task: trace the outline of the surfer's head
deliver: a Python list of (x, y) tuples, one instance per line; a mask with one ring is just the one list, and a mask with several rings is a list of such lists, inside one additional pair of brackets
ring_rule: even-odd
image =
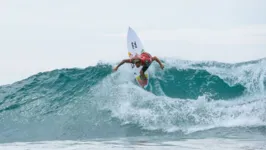
[(140, 59), (134, 59), (133, 62), (136, 66), (137, 68), (141, 66), (141, 62)]

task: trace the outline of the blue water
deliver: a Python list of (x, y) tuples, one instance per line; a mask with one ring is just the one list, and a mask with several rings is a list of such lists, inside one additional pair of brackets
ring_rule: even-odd
[(217, 138), (228, 139), (265, 139), (266, 133), (266, 97), (265, 93), (266, 79), (266, 59), (257, 60), (234, 64), (230, 64), (215, 62), (199, 62), (170, 59), (164, 59), (165, 69), (161, 71), (158, 65), (154, 63), (149, 69), (150, 77), (150, 84), (147, 90), (143, 90), (135, 82), (129, 66), (125, 65), (120, 68), (118, 72), (112, 72), (112, 64), (102, 63), (82, 69), (73, 68), (67, 69), (61, 69), (39, 73), (21, 81), (0, 87), (0, 143), (19, 142), (66, 140), (84, 140), (101, 139), (153, 137), (172, 140)]

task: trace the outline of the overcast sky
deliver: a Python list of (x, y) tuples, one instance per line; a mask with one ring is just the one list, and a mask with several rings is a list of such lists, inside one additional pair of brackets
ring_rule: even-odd
[(139, 35), (144, 45), (145, 49), (153, 55), (160, 57), (173, 57), (190, 60), (213, 60), (225, 62), (237, 62), (256, 59), (266, 57), (266, 0), (260, 0), (152, 0), (37, 0), (0, 0), (0, 85), (7, 84), (17, 81), (39, 72), (62, 68), (81, 67), (85, 67), (95, 64), (100, 60), (110, 62), (114, 62), (127, 57), (125, 36), (130, 25)]

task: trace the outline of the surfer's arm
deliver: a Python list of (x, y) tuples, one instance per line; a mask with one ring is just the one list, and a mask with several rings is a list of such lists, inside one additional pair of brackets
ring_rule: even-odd
[(153, 57), (152, 58), (153, 62), (154, 60), (159, 64), (162, 69), (164, 68), (164, 66), (159, 59), (155, 56)]
[(131, 63), (131, 59), (125, 59), (121, 61), (114, 69), (116, 71), (119, 67), (125, 63)]

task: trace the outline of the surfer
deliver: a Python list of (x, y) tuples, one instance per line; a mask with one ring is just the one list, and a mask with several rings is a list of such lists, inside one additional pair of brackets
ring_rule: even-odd
[(113, 70), (113, 71), (117, 71), (119, 67), (125, 63), (130, 63), (135, 64), (135, 65), (138, 69), (141, 66), (143, 66), (140, 72), (140, 76), (142, 80), (146, 80), (147, 79), (144, 74), (145, 72), (149, 67), (154, 60), (160, 65), (161, 69), (165, 68), (164, 67), (164, 66), (159, 59), (155, 56), (152, 57), (149, 53), (145, 52), (141, 53), (141, 55), (137, 55), (134, 57), (129, 59), (125, 59), (120, 62)]

